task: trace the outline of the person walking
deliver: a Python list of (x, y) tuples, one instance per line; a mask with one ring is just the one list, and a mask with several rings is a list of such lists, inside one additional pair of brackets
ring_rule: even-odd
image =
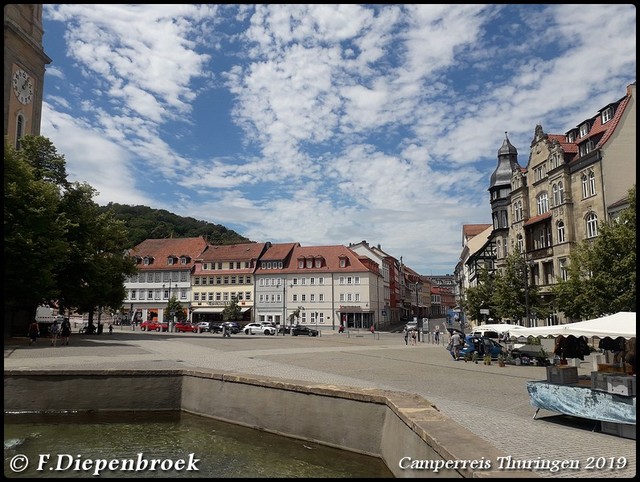
[(38, 323), (35, 321), (29, 325), (28, 331), (28, 335), (30, 339), (29, 344), (30, 345), (35, 344), (38, 336), (40, 335), (39, 327)]
[(413, 329), (411, 331), (411, 342), (412, 346), (414, 346), (416, 345), (417, 335), (417, 330)]
[(455, 360), (459, 360), (459, 353), (461, 342), (461, 336), (458, 332), (454, 332), (452, 336), (451, 337), (451, 351), (452, 355)]
[(59, 320), (54, 320), (54, 321), (51, 327), (51, 346), (57, 346), (57, 341), (60, 331), (60, 325), (58, 321)]
[(407, 327), (406, 325), (403, 330), (404, 334), (405, 345), (408, 345), (409, 331)]
[(65, 318), (62, 323), (60, 335), (61, 339), (61, 345), (69, 345), (69, 340), (71, 332), (71, 327), (69, 319)]
[(111, 335), (113, 331), (113, 325), (110, 323), (108, 327), (109, 333)]
[(373, 335), (375, 332), (375, 328), (373, 324), (370, 327), (370, 331)]

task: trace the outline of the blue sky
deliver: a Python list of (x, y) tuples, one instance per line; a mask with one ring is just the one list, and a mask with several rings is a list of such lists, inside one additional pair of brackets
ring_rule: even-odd
[(540, 123), (546, 133), (562, 134), (626, 94), (626, 86), (636, 81), (636, 8), (632, 5), (408, 5), (397, 4), (205, 5), (44, 4), (44, 50), (53, 61), (47, 66), (41, 134), (49, 138), (66, 160), (69, 180), (87, 182), (97, 190), (95, 201), (147, 206), (223, 225), (255, 241), (300, 242), (303, 246), (345, 244), (368, 240), (423, 275), (452, 273), (461, 254), (462, 225), (492, 222), (487, 188), (506, 132), (519, 153), (519, 164), (526, 166), (535, 126)]

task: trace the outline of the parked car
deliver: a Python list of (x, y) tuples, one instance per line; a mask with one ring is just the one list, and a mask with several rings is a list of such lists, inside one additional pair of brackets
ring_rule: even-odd
[(297, 325), (293, 327), (292, 326), (291, 333), (293, 336), (303, 335), (310, 336), (316, 336), (319, 334), (318, 330), (302, 325)]
[(151, 321), (146, 321), (141, 323), (140, 326), (141, 331), (155, 331), (159, 332), (164, 331), (168, 331), (168, 323), (164, 322), (158, 322), (156, 319)]
[(197, 325), (199, 327), (199, 331), (202, 332), (209, 332), (210, 330), (210, 323), (208, 322), (201, 322), (197, 323)]
[(179, 322), (174, 325), (174, 330), (177, 332), (186, 332), (197, 333), (198, 331), (198, 325), (188, 322)]
[(482, 359), (486, 354), (490, 354), (491, 358), (495, 359), (502, 354), (506, 355), (506, 348), (502, 345), (489, 337), (483, 336), (478, 336), (471, 334), (465, 335), (465, 346), (458, 350), (461, 358), (472, 354), (477, 351), (479, 359)]
[(272, 335), (276, 335), (276, 329), (272, 326), (264, 324), (258, 323), (250, 323), (245, 326), (243, 332), (248, 335), (250, 334), (253, 335), (257, 334)]

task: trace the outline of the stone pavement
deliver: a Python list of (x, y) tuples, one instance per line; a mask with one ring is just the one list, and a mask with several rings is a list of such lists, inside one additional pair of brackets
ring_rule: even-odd
[[(373, 335), (365, 331), (342, 334), (327, 332), (316, 338), (283, 336), (249, 336), (242, 334), (223, 339), (220, 334), (144, 333), (117, 326), (112, 335), (72, 335), (70, 346), (51, 347), (46, 339), (39, 339), (37, 345), (29, 347), (26, 338), (5, 340), (5, 369), (140, 369), (201, 368), (230, 373), (240, 373), (355, 387), (388, 389), (419, 394), (448, 416), (515, 460), (535, 463), (561, 461), (569, 461), (580, 469), (536, 470), (538, 476), (555, 478), (636, 477), (636, 441), (599, 432), (599, 425), (591, 421), (540, 411), (535, 419), (526, 388), (526, 381), (546, 379), (545, 367), (482, 365), (453, 360), (443, 346), (420, 342), (415, 346), (405, 346), (402, 334), (382, 332)], [(586, 359), (579, 368), (580, 375), (591, 373), (591, 363)]]

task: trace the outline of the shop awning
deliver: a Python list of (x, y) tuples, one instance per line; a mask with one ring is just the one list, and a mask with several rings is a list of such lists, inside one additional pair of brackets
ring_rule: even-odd
[(224, 311), (224, 307), (203, 307), (199, 308), (195, 308), (192, 313), (221, 313)]
[(360, 306), (353, 306), (341, 305), (338, 311), (342, 313), (368, 313), (372, 312), (370, 310), (366, 310), (366, 311)]
[(241, 308), (241, 312), (244, 313), (251, 310), (251, 307), (246, 307), (248, 308)]

